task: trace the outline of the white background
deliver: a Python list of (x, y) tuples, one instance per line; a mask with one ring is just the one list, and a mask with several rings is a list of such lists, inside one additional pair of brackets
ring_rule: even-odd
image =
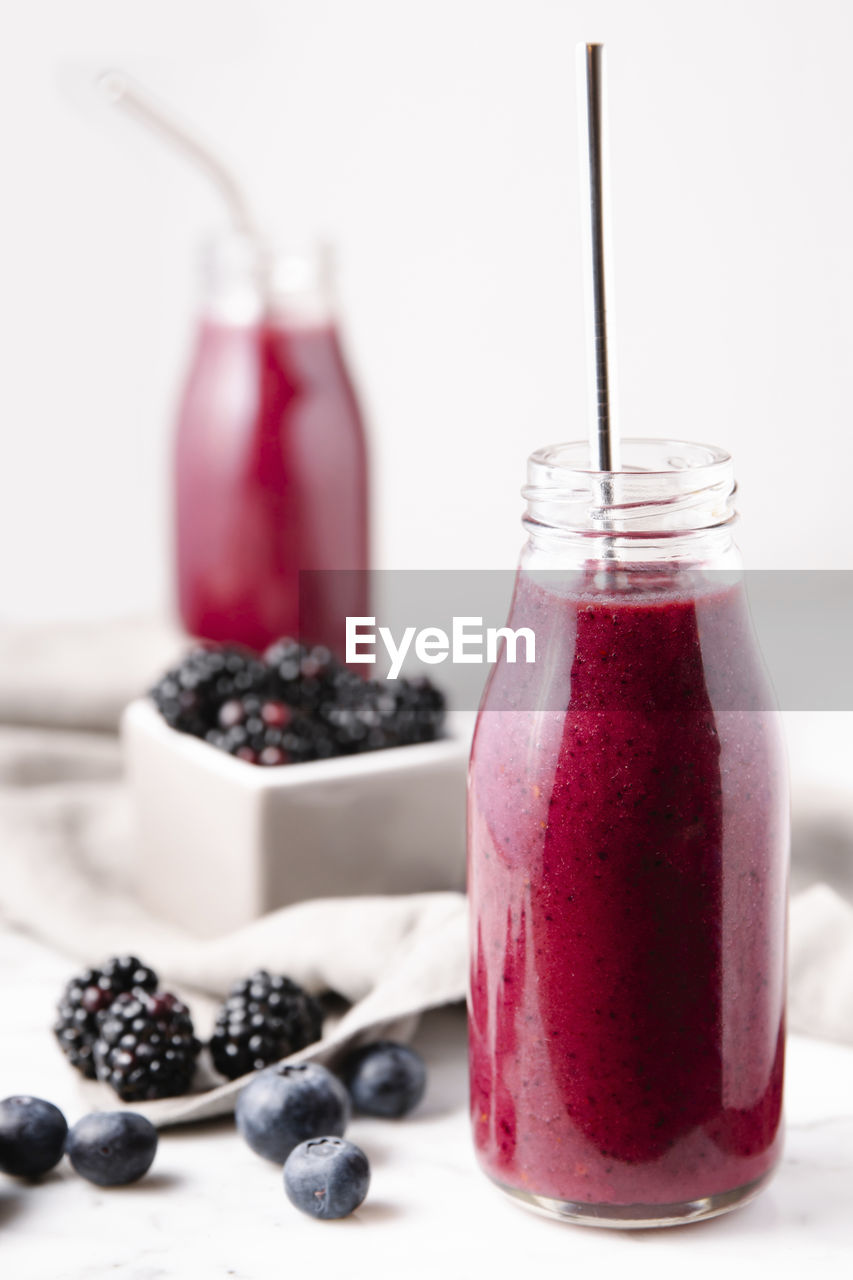
[(252, 190), (266, 222), (283, 238), (325, 233), (339, 246), (341, 304), (347, 339), (371, 424), (376, 496), (376, 562), (384, 567), (512, 565), (520, 541), (518, 493), (526, 454), (539, 444), (585, 434), (585, 398), (578, 213), (574, 49), (581, 39), (605, 39), (609, 55), (623, 423), (625, 431), (715, 441), (733, 450), (741, 486), (741, 545), (753, 567), (853, 567), (849, 515), (853, 236), (853, 77), (850, 73), (853, 7), (848, 0), (717, 0), (700, 6), (677, 0), (84, 0), (3, 0), (0, 39), (0, 147), (4, 172), (0, 258), (3, 371), (0, 381), (0, 618), (31, 618), (151, 610), (168, 600), (168, 453), (175, 401), (192, 336), (196, 243), (221, 215), (212, 194), (172, 156), (98, 100), (90, 85), (97, 70), (118, 64), (134, 73), (224, 147)]

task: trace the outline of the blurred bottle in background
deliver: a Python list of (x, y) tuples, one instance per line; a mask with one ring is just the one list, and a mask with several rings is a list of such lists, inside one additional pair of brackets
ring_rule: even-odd
[(297, 252), (264, 249), (257, 241), (232, 233), (209, 242), (203, 257), (204, 300), (177, 423), (175, 466), (177, 591), (181, 621), (193, 637), (241, 644), (260, 650), (285, 634), (343, 653), (345, 616), (367, 614), (367, 573), (312, 574), (300, 584), (300, 570), (368, 570), (368, 471), (363, 420), (340, 345), (332, 301), (331, 265), (328, 252), (318, 249)]

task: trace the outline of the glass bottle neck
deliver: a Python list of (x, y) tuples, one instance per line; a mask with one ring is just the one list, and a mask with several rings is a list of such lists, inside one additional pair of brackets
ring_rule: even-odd
[(204, 246), (202, 258), (203, 307), (207, 317), (223, 324), (252, 325), (264, 321), (289, 325), (328, 325), (334, 318), (332, 257), (328, 246), (319, 245), (296, 248), (281, 248), (230, 233), (213, 239)]
[(528, 483), (522, 492), (527, 502), (524, 524), (529, 537), (522, 562), (535, 567), (554, 568), (597, 565), (617, 567), (684, 564), (704, 568), (737, 568), (741, 561), (731, 533), (737, 515), (733, 505), (735, 486), (730, 456), (716, 447), (667, 440), (631, 439), (621, 442), (625, 469), (606, 474), (589, 469), (586, 443), (549, 446), (532, 455), (528, 463)]

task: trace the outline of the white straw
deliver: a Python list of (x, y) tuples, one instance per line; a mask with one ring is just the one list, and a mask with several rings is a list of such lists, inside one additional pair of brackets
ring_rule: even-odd
[(110, 70), (99, 77), (98, 86), (111, 103), (161, 135), (198, 168), (212, 181), (226, 202), (234, 229), (254, 239), (258, 238), (258, 230), (241, 186), (227, 167), (210, 149), (154, 101), (143, 87), (124, 72)]

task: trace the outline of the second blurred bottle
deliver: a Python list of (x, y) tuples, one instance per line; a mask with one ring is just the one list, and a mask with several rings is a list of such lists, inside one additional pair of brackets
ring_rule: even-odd
[(365, 572), (299, 575), (301, 570), (368, 570), (367, 458), (362, 418), (340, 346), (331, 300), (330, 263), (326, 252), (262, 252), (250, 242), (233, 234), (210, 243), (204, 257), (205, 302), (178, 420), (175, 463), (177, 582), (181, 619), (190, 635), (216, 641), (241, 643), (259, 650), (281, 635), (292, 635), (343, 653), (345, 616), (368, 613)]

